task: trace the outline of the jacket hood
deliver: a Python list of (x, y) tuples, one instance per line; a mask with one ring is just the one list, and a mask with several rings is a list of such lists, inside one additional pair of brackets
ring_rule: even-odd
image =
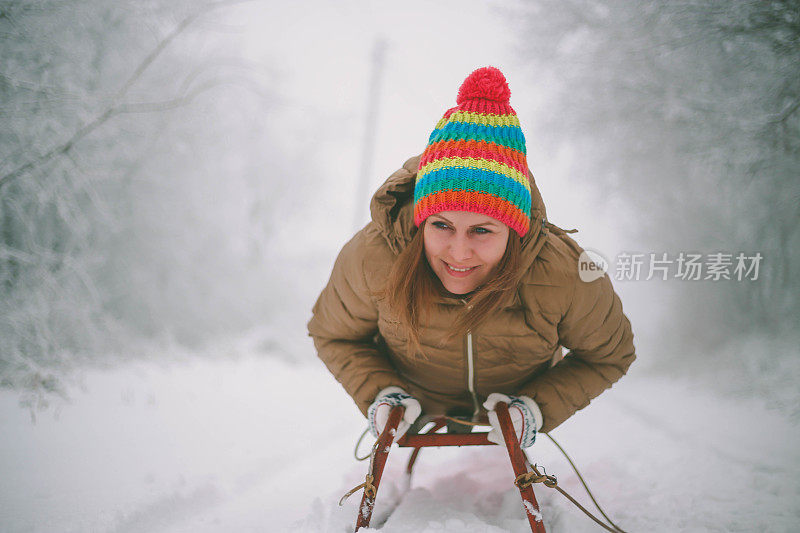
[[(408, 244), (418, 229), (414, 224), (413, 213), (413, 202), (415, 181), (421, 155), (407, 159), (402, 168), (390, 176), (372, 197), (370, 208), (372, 221), (393, 252), (397, 255)], [(522, 249), (521, 274), (525, 272), (531, 265), (543, 243), (542, 237), (547, 233), (546, 209), (533, 176), (529, 170), (528, 175), (531, 192), (531, 205), (530, 228), (522, 239)]]

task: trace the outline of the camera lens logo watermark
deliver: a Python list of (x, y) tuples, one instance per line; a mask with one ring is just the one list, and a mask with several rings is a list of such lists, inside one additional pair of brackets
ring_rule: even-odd
[(580, 279), (584, 282), (591, 282), (604, 276), (608, 270), (610, 264), (601, 253), (591, 249), (586, 249), (579, 255), (578, 266), (578, 271)]

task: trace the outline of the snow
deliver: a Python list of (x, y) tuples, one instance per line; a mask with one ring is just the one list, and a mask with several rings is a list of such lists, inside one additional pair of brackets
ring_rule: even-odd
[[(4, 532), (86, 531), (153, 532), (282, 531), (294, 533), (351, 531), (362, 492), (355, 493), (341, 508), (337, 502), (347, 490), (363, 481), (368, 463), (353, 460), (353, 445), (366, 424), (349, 398), (321, 364), (299, 364), (235, 352), (224, 357), (192, 359), (185, 354), (166, 363), (144, 361), (110, 370), (92, 370), (83, 376), (83, 391), (73, 395), (72, 401), (32, 419), (12, 391), (0, 391), (0, 523)], [(634, 371), (553, 433), (578, 465), (601, 504), (621, 527), (630, 531), (794, 531), (800, 521), (800, 430), (794, 417), (767, 407), (759, 400), (728, 397), (691, 383)], [(409, 488), (403, 472), (409, 451), (392, 448), (371, 524), (384, 532), (522, 532), (530, 530), (505, 452), (501, 447), (423, 449)], [(578, 532), (600, 530), (560, 495), (537, 484), (535, 490), (547, 531)], [(587, 506), (591, 505), (563, 457), (543, 435), (527, 454), (559, 479), (559, 485)]]
[(542, 522), (543, 518), (540, 510), (535, 507), (534, 505), (527, 501), (522, 502), (526, 512), (530, 515), (534, 517), (537, 522)]

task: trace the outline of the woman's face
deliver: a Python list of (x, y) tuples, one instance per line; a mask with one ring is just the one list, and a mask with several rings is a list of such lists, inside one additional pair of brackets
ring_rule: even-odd
[(467, 294), (482, 285), (504, 254), (509, 236), (509, 228), (503, 223), (487, 215), (464, 211), (444, 211), (428, 217), (424, 225), (423, 236), (425, 254), (429, 264), (440, 280), (446, 290), (454, 294)]

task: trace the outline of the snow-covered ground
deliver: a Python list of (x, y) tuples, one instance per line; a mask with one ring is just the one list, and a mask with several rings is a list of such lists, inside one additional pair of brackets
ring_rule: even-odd
[[(0, 391), (0, 530), (4, 532), (85, 531), (132, 532), (343, 532), (352, 530), (360, 492), (339, 509), (339, 496), (362, 481), (367, 464), (354, 461), (351, 448), (365, 424), (352, 403), (321, 364), (297, 365), (236, 351), (213, 358), (191, 359), (184, 355), (169, 363), (139, 362), (110, 371), (90, 371), (83, 376), (83, 388), (70, 403), (38, 415), (34, 424), (12, 391)], [(788, 417), (764, 407), (760, 401), (725, 398), (683, 382), (650, 376), (634, 370), (619, 383), (553, 433), (576, 461), (602, 504), (620, 526), (631, 532), (676, 531), (798, 531), (800, 523), (800, 428)], [(411, 487), (382, 526), (383, 532), (529, 532), (504, 449), (494, 448), (423, 449)], [(536, 486), (548, 532), (600, 531), (558, 494)], [(542, 436), (528, 455), (558, 477), (560, 485), (586, 503), (587, 499), (564, 459), (547, 439)], [(379, 495), (376, 522), (399, 500), (407, 449), (392, 451)]]

